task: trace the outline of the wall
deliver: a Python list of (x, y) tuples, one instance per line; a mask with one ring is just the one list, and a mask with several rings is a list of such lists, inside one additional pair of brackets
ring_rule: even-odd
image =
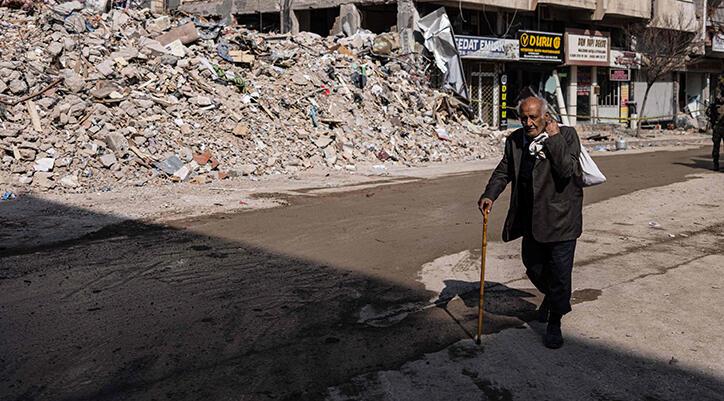
[(433, 3), (437, 5), (441, 5), (458, 8), (461, 5), (466, 8), (473, 9), (481, 9), (485, 6), (487, 10), (492, 9), (489, 7), (496, 7), (505, 8), (511, 10), (525, 10), (530, 11), (535, 10), (537, 0), (462, 0), (462, 2), (451, 0), (444, 1), (434, 0), (418, 0), (414, 3), (420, 4), (429, 3)]
[(597, 0), (597, 16), (593, 19), (600, 19), (606, 15), (612, 15), (637, 18), (643, 18), (647, 19), (651, 17), (652, 9), (652, 5), (650, 0)]
[(654, 84), (648, 96), (646, 108), (643, 114), (641, 112), (641, 106), (646, 88), (646, 83), (637, 80), (634, 82), (634, 88), (633, 92), (639, 117), (673, 116), (674, 112), (673, 108), (674, 90), (673, 75), (672, 75)]
[(708, 92), (706, 86), (706, 74), (694, 72), (687, 72), (685, 76), (686, 82), (685, 87), (685, 91), (687, 103), (696, 100), (696, 103), (691, 111), (702, 113), (705, 111), (706, 107), (703, 102), (708, 98)]
[(701, 27), (696, 19), (696, 8), (693, 0), (654, 0), (653, 18), (650, 25), (656, 27), (683, 30), (693, 32)]
[[(578, 8), (591, 10), (595, 10), (597, 1), (595, 0), (538, 0), (537, 3), (540, 5), (544, 4), (553, 5), (572, 8)], [(533, 0), (534, 5), (537, 2)]]

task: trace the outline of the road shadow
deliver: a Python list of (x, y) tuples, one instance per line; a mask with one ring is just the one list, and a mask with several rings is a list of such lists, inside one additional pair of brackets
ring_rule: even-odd
[(711, 154), (707, 155), (703, 155), (694, 157), (691, 157), (689, 162), (675, 162), (674, 164), (687, 167), (694, 169), (698, 169), (712, 171), (713, 169), (713, 164)]
[[(1, 400), (262, 400), (323, 400), (328, 387), (346, 382), (360, 374), (400, 368), (405, 363), (454, 344), (462, 338), (460, 327), (474, 328), (476, 312), (467, 305), (477, 305), (477, 283), (446, 281), (445, 297), (460, 296), (465, 306), (444, 302), (446, 308), (424, 308), (387, 327), (373, 327), (359, 322), (359, 312), (369, 305), (400, 305), (429, 301), (431, 294), (415, 282), (395, 282), (342, 266), (299, 257), (275, 250), (272, 244), (257, 244), (201, 234), (192, 230), (138, 222), (127, 222), (118, 217), (97, 215), (98, 219), (119, 220), (115, 224), (79, 239), (47, 247), (21, 246), (3, 249), (0, 258), (0, 392)], [(603, 370), (638, 368), (639, 380), (662, 382), (676, 390), (650, 393), (657, 400), (681, 399), (682, 394), (694, 394), (694, 399), (707, 399), (711, 389), (724, 389), (721, 379), (709, 377), (676, 365), (662, 366), (646, 358), (592, 343), (589, 348)], [(521, 326), (534, 315), (536, 294), (489, 282), (485, 308), (492, 320), (490, 331)], [(89, 213), (29, 196), (25, 201), (51, 215)], [(603, 374), (596, 380), (589, 380), (591, 391), (608, 388), (612, 384)], [(510, 359), (499, 369), (509, 369), (511, 375), (526, 359)], [(327, 238), (330, 250), (350, 238)], [(563, 377), (566, 385), (577, 386), (580, 376)]]

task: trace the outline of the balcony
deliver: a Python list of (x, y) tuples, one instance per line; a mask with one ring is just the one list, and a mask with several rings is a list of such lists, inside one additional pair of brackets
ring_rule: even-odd
[(541, 5), (551, 5), (560, 7), (573, 8), (583, 9), (590, 10), (595, 10), (597, 1), (595, 0), (535, 0), (531, 0), (531, 3)]
[(594, 19), (600, 20), (605, 16), (612, 16), (647, 19), (651, 17), (652, 8), (650, 0), (598, 0)]
[(653, 14), (650, 26), (659, 28), (672, 29), (693, 32), (700, 28), (699, 22), (696, 17), (696, 7), (693, 0), (655, 0)]

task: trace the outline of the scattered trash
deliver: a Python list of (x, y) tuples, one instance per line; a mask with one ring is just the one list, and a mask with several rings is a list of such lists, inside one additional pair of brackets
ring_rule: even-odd
[(6, 201), (16, 199), (16, 195), (13, 192), (7, 191), (6, 192), (5, 191), (0, 199), (2, 201)]
[(665, 228), (658, 223), (654, 221), (650, 221), (648, 224), (650, 228), (655, 229), (662, 230)]
[(364, 89), (367, 84), (367, 66), (365, 65), (358, 66), (358, 65), (354, 63), (352, 67), (354, 70), (352, 77), (352, 81), (355, 86), (360, 89)]
[(615, 143), (615, 147), (617, 151), (626, 150), (627, 148), (627, 144), (625, 140), (622, 136), (619, 136)]
[(309, 113), (308, 114), (311, 120), (314, 127), (318, 127), (319, 123), (318, 116), (318, 108), (316, 105), (312, 104), (309, 109)]
[(608, 139), (609, 137), (610, 136), (598, 133), (597, 134), (591, 135), (585, 138), (588, 140), (599, 141), (603, 141)]

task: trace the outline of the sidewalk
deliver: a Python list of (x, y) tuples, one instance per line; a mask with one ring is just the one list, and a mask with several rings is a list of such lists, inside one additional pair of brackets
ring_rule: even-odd
[[(566, 343), (560, 351), (543, 348), (541, 337), (545, 330), (545, 324), (519, 321), (519, 328), (484, 336), (482, 348), (467, 338), (440, 351), (409, 362), (397, 370), (368, 373), (330, 390), (330, 400), (527, 400), (539, 399), (552, 400), (719, 400), (724, 390), (724, 337), (719, 316), (724, 284), (720, 269), (724, 262), (720, 241), (724, 234), (724, 215), (720, 201), (724, 196), (720, 174), (704, 173), (699, 178), (663, 187), (644, 190), (591, 205), (584, 209), (585, 229), (579, 243), (574, 271), (573, 312), (564, 318), (563, 325)], [(505, 290), (526, 294), (520, 302), (537, 305), (541, 298), (524, 277), (519, 258), (519, 242), (489, 244), (486, 283), (501, 283), (486, 291), (486, 297), (503, 298)], [(466, 251), (460, 254), (446, 256), (421, 267), (420, 279), (429, 290), (442, 288), (441, 278), (475, 283), (479, 278), (479, 258)], [(447, 309), (470, 330), (474, 330), (477, 300), (467, 305), (457, 299)]]
[[(654, 147), (675, 146), (684, 146), (711, 145), (711, 135), (703, 134), (681, 135), (666, 134), (653, 136), (644, 134), (641, 138), (624, 137), (629, 149), (642, 149)], [(616, 150), (616, 137), (611, 136), (612, 139), (603, 141), (584, 140), (583, 143), (588, 149), (593, 149), (602, 146), (610, 150)], [(585, 138), (585, 133), (580, 135)]]

